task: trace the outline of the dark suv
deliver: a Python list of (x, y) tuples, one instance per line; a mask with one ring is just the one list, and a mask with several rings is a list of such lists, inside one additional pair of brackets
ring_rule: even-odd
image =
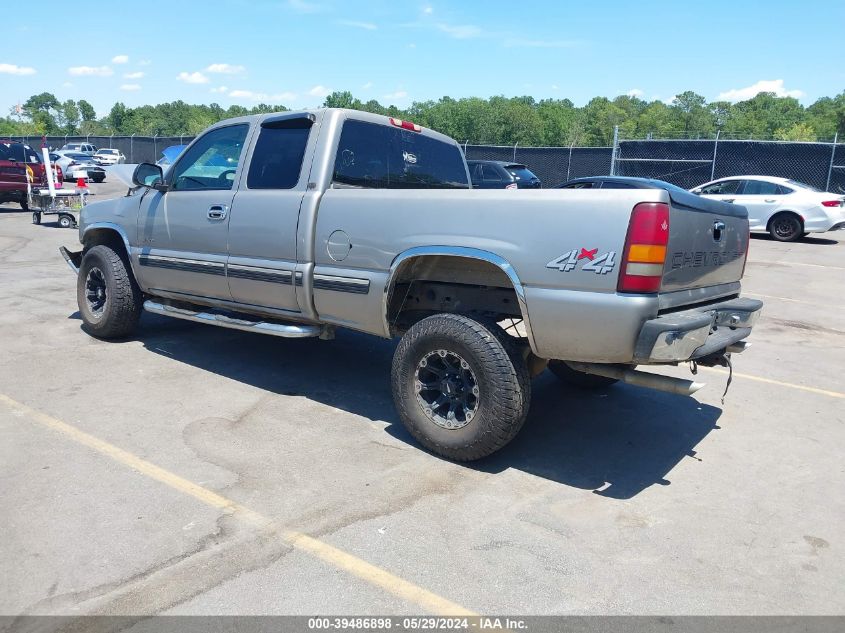
[(526, 188), (537, 189), (542, 187), (540, 179), (523, 164), (505, 161), (467, 160), (473, 188), (490, 189), (505, 189)]
[[(27, 145), (18, 141), (8, 140), (0, 140), (0, 204), (7, 202), (18, 202), (24, 209), (28, 211), (27, 196), (27, 186), (28, 172), (32, 188), (48, 187), (45, 167), (37, 152)], [(62, 176), (61, 171), (56, 167), (58, 181), (61, 182)]]

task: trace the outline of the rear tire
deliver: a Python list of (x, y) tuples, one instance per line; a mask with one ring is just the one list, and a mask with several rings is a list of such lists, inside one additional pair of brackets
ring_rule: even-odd
[(769, 232), (772, 238), (778, 241), (785, 242), (790, 242), (795, 241), (802, 237), (803, 232), (803, 224), (800, 218), (793, 213), (780, 213), (776, 215), (770, 220), (769, 227)]
[(457, 461), (477, 460), (496, 452), (512, 440), (523, 425), (529, 409), (531, 386), (526, 362), (515, 340), (494, 323), (481, 322), (466, 316), (454, 314), (438, 314), (419, 321), (404, 334), (394, 355), (391, 378), (394, 402), (405, 427), (421, 444), (436, 454)]
[(87, 251), (83, 256), (77, 282), (77, 300), (85, 331), (99, 338), (108, 339), (124, 337), (132, 333), (137, 325), (142, 306), (142, 294), (129, 269), (128, 265), (120, 255), (108, 246), (98, 245)]
[(24, 212), (25, 211), (29, 211), (30, 207), (29, 208), (28, 200), (25, 198), (20, 200), (20, 205)]
[(75, 223), (72, 217), (67, 215), (60, 215), (58, 221), (59, 226), (62, 228), (72, 228)]
[(551, 360), (549, 363), (549, 370), (560, 380), (571, 385), (586, 389), (598, 389), (608, 387), (618, 382), (618, 379), (581, 372), (573, 369), (564, 361), (556, 360)]
[(36, 225), (40, 225), (41, 223), (41, 213), (39, 212), (33, 212), (32, 215), (32, 224)]

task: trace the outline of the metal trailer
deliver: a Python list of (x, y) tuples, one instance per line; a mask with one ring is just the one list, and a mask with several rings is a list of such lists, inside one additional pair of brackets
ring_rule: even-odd
[(48, 188), (31, 190), (28, 195), (28, 204), (32, 214), (32, 224), (41, 224), (42, 216), (53, 215), (58, 215), (58, 225), (63, 228), (76, 228), (78, 224), (78, 215), (81, 209), (87, 204), (88, 189), (78, 189), (74, 190), (56, 189), (51, 193)]

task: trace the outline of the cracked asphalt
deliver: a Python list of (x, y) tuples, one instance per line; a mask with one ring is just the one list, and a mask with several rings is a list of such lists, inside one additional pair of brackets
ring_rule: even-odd
[[(592, 393), (562, 386), (547, 372), (535, 379), (532, 412), (519, 437), (501, 453), (473, 465), (457, 465), (425, 453), (404, 430), (392, 407), (388, 373), (395, 343), (341, 331), (335, 341), (284, 340), (144, 315), (137, 336), (124, 342), (100, 342), (81, 332), (73, 277), (56, 250), (61, 245), (76, 246), (76, 232), (45, 223), (36, 227), (17, 206), (0, 206), (0, 394), (9, 399), (0, 403), (0, 614), (413, 614), (427, 611), (412, 593), (390, 590), (391, 576), (477, 613), (533, 614), (845, 614), (845, 549), (845, 461), (845, 233), (827, 234), (789, 245), (754, 237), (743, 291), (767, 303), (748, 352), (734, 357), (736, 376), (723, 406), (724, 374), (701, 370), (708, 386), (691, 399), (622, 385)], [(280, 535), (149, 476), (49, 425), (9, 401), (40, 412), (268, 519), (280, 530), (299, 532), (391, 575), (380, 585), (368, 574), (317, 556)], [(121, 194), (121, 185), (93, 185), (97, 198)], [(685, 367), (667, 372), (688, 377)]]

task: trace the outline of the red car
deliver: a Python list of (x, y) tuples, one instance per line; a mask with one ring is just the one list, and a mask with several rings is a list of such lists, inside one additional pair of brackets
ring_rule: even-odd
[[(18, 202), (24, 210), (28, 210), (27, 197), (27, 181), (29, 178), (32, 188), (43, 188), (48, 186), (45, 166), (37, 152), (29, 146), (19, 141), (9, 140), (0, 140), (0, 204), (7, 202)], [(63, 178), (59, 166), (53, 166), (56, 172), (57, 182), (61, 182)]]

